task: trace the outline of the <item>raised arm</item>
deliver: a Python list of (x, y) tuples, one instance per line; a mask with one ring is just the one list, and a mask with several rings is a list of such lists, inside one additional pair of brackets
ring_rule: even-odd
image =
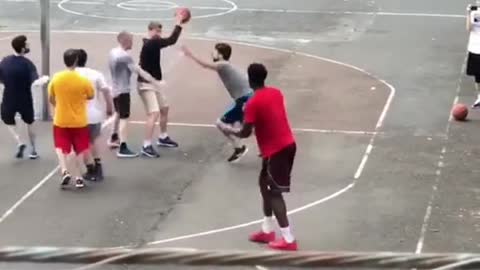
[(174, 29), (170, 36), (166, 38), (162, 38), (157, 41), (159, 42), (161, 48), (167, 47), (175, 44), (178, 40), (180, 36), (182, 30), (182, 26), (179, 24), (177, 24)]

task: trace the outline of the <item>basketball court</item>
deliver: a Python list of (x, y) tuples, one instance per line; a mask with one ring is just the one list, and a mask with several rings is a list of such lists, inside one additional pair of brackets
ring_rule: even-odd
[[(463, 16), (467, 1), (366, 1), (362, 0), (338, 1), (242, 1), (64, 0), (51, 2), (51, 71), (63, 69), (62, 54), (66, 48), (84, 48), (89, 54), (88, 66), (100, 70), (109, 77), (107, 66), (108, 51), (116, 45), (116, 32), (126, 29), (136, 33), (132, 55), (138, 55), (146, 26), (152, 18), (164, 22), (166, 32), (170, 31), (175, 7), (188, 6), (194, 16), (177, 45), (164, 51), (162, 59), (171, 111), (170, 135), (180, 143), (179, 149), (160, 149), (161, 159), (118, 160), (110, 150), (105, 149), (105, 181), (88, 185), (84, 190), (61, 191), (51, 132), (51, 123), (38, 123), (39, 160), (14, 160), (15, 145), (6, 128), (0, 129), (0, 170), (3, 176), (0, 182), (0, 245), (113, 247), (131, 245), (140, 246), (259, 250), (265, 248), (245, 241), (248, 233), (258, 228), (262, 218), (257, 183), (260, 161), (254, 138), (247, 139), (250, 152), (237, 164), (226, 163), (231, 148), (214, 127), (215, 121), (231, 101), (215, 74), (200, 68), (179, 52), (179, 45), (187, 45), (197, 54), (208, 60), (215, 42), (228, 41), (233, 47), (232, 63), (244, 69), (252, 62), (263, 62), (269, 70), (269, 84), (281, 88), (285, 95), (290, 118), (298, 142), (298, 151), (293, 174), (293, 191), (286, 196), (294, 232), (303, 250), (334, 251), (473, 252), (479, 249), (480, 214), (476, 162), (480, 153), (477, 149), (479, 113), (470, 110), (469, 122), (461, 123), (448, 121), (452, 102), (472, 103), (475, 96), (472, 81), (463, 75), (466, 41)], [(40, 67), (39, 4), (29, 0), (0, 0), (0, 56), (11, 54), (9, 40), (18, 33), (27, 34), (33, 52), (28, 56)], [(145, 113), (135, 91), (128, 142), (138, 151), (143, 141)], [(75, 269), (73, 265), (0, 264), (1, 269)], [(111, 266), (99, 269), (123, 269), (127, 266)], [(130, 265), (127, 269), (151, 269)]]

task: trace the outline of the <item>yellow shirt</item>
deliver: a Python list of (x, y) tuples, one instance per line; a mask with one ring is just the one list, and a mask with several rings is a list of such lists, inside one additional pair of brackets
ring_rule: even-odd
[(50, 99), (54, 98), (55, 102), (55, 110), (53, 124), (58, 127), (65, 128), (75, 128), (86, 127), (88, 124), (87, 107), (87, 101), (93, 98), (94, 94), (94, 90), (92, 84), (85, 78), (75, 71), (71, 70), (65, 70), (54, 75), (49, 84), (48, 88), (48, 92)]

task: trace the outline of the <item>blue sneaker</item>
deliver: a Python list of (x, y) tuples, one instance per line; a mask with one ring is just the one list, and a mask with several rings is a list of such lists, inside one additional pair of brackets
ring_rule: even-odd
[(156, 150), (154, 149), (152, 145), (147, 145), (149, 146), (144, 146), (141, 151), (142, 155), (151, 158), (156, 158), (160, 157), (160, 156)]
[(159, 138), (157, 142), (158, 147), (159, 146), (166, 147), (175, 148), (179, 146), (177, 142), (173, 141), (170, 137), (167, 136), (167, 137), (163, 139)]

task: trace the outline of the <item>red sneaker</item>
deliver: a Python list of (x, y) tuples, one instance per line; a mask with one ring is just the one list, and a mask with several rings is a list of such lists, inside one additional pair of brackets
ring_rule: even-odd
[(291, 243), (286, 242), (283, 237), (282, 239), (281, 239), (277, 241), (273, 241), (269, 243), (269, 247), (273, 249), (279, 250), (290, 251), (294, 251), (298, 250), (297, 242), (295, 241)]
[(267, 233), (262, 232), (264, 231), (261, 231), (254, 233), (249, 236), (249, 240), (252, 242), (260, 243), (264, 243), (265, 244), (271, 242), (275, 240), (275, 232)]

